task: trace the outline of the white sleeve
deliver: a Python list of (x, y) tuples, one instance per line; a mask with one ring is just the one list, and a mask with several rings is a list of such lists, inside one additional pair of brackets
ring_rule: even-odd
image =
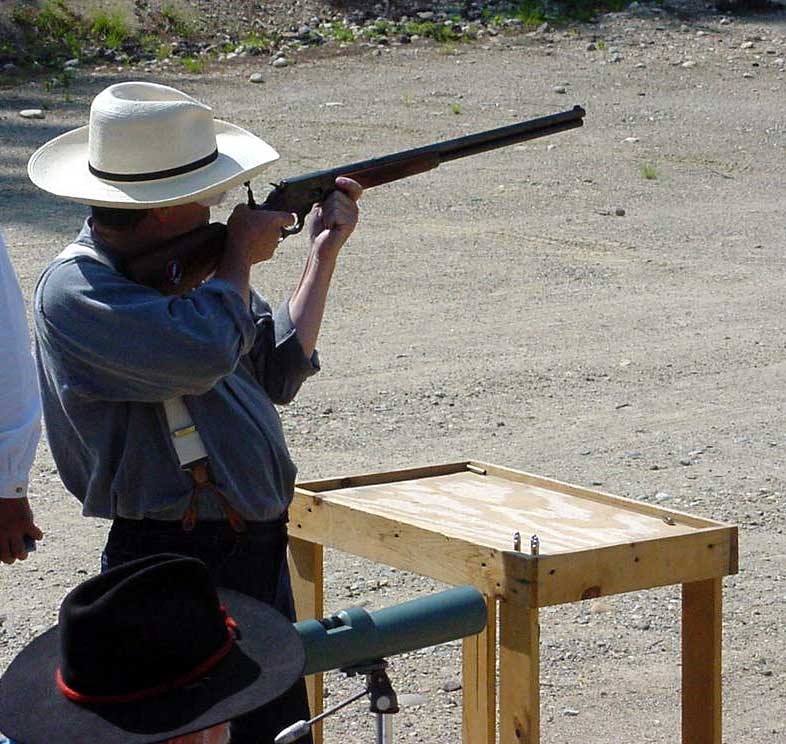
[(23, 298), (1, 234), (0, 237), (0, 498), (20, 498), (26, 496), (29, 475), (41, 431), (41, 404), (35, 368), (31, 352)]

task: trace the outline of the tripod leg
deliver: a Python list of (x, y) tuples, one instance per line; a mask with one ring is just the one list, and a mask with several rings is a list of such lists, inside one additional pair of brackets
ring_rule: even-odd
[(390, 714), (386, 714), (376, 713), (377, 744), (392, 744), (393, 738), (393, 716)]

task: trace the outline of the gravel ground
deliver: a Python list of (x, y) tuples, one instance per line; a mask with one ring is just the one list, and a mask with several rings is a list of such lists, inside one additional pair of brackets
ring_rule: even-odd
[[(451, 49), (426, 43), (301, 56), (293, 66), (273, 70), (258, 60), (233, 59), (202, 75), (156, 75), (210, 103), (218, 114), (267, 137), (283, 153), (265, 181), (369, 157), (569, 108), (576, 102), (588, 109), (585, 129), (444, 166), (430, 173), (369, 192), (363, 199), (362, 223), (344, 251), (320, 342), (324, 369), (281, 414), (302, 480), (477, 458), (738, 524), (741, 531), (740, 574), (724, 581), (724, 741), (751, 744), (786, 741), (786, 629), (786, 527), (783, 411), (786, 406), (783, 168), (786, 19), (781, 15), (725, 20), (719, 14), (643, 10), (605, 16), (599, 23), (529, 36), (497, 37)], [(667, 742), (679, 737), (679, 591), (668, 588), (552, 608), (542, 612), (542, 713), (544, 742)], [(43, 266), (72, 235), (84, 212), (35, 191), (25, 178), (25, 162), (36, 145), (85, 121), (90, 98), (106, 85), (140, 73), (80, 70), (67, 95), (30, 85), (1, 92), (1, 224), (28, 297)], [(0, 669), (31, 638), (54, 622), (58, 603), (69, 589), (96, 570), (107, 524), (83, 518), (57, 477), (48, 449), (42, 444), (35, 465), (31, 498), (47, 537), (27, 563), (1, 570)], [(460, 735), (459, 647), (455, 644), (395, 658), (390, 676), (409, 704), (396, 720), (401, 741), (454, 743)], [(328, 553), (328, 610), (359, 603), (378, 608), (440, 588), (429, 580), (332, 552)], [(283, 298), (296, 279), (303, 256), (303, 243), (292, 239), (254, 277), (273, 301)], [(372, 741), (372, 717), (355, 706), (328, 722), (328, 741)], [(353, 685), (330, 674), (327, 702), (339, 700)], [(23, 120), (18, 110), (46, 106), (45, 120)], [(264, 84), (247, 82), (255, 71), (263, 71)]]

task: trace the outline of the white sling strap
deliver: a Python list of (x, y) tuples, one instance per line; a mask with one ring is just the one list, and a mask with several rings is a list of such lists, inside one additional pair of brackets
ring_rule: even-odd
[[(188, 469), (196, 462), (207, 459), (208, 453), (188, 410), (180, 396), (163, 402), (167, 426), (181, 469)], [(110, 268), (115, 269), (109, 258), (104, 254), (93, 248), (73, 242), (59, 254), (58, 259), (66, 259), (81, 256), (89, 257)]]

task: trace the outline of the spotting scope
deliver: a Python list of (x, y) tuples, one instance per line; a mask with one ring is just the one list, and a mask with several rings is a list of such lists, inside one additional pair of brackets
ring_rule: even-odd
[(372, 612), (359, 607), (347, 608), (321, 620), (313, 619), (298, 622), (294, 625), (304, 644), (306, 655), (305, 675), (355, 666), (367, 662), (450, 641), (480, 632), (486, 625), (486, 605), (482, 593), (470, 586), (461, 586)]
[(303, 621), (293, 624), (304, 644), (306, 660), (304, 675), (339, 669), (349, 676), (364, 675), (367, 680), (364, 689), (309, 720), (296, 721), (275, 736), (275, 744), (293, 744), (309, 733), (313, 724), (366, 695), (370, 698), (370, 710), (376, 714), (377, 728), (377, 744), (389, 744), (393, 741), (391, 714), (399, 711), (398, 700), (386, 671), (386, 657), (447, 642), (480, 632), (486, 626), (486, 606), (482, 593), (470, 586), (462, 586), (372, 612), (358, 607), (346, 609), (326, 618)]

